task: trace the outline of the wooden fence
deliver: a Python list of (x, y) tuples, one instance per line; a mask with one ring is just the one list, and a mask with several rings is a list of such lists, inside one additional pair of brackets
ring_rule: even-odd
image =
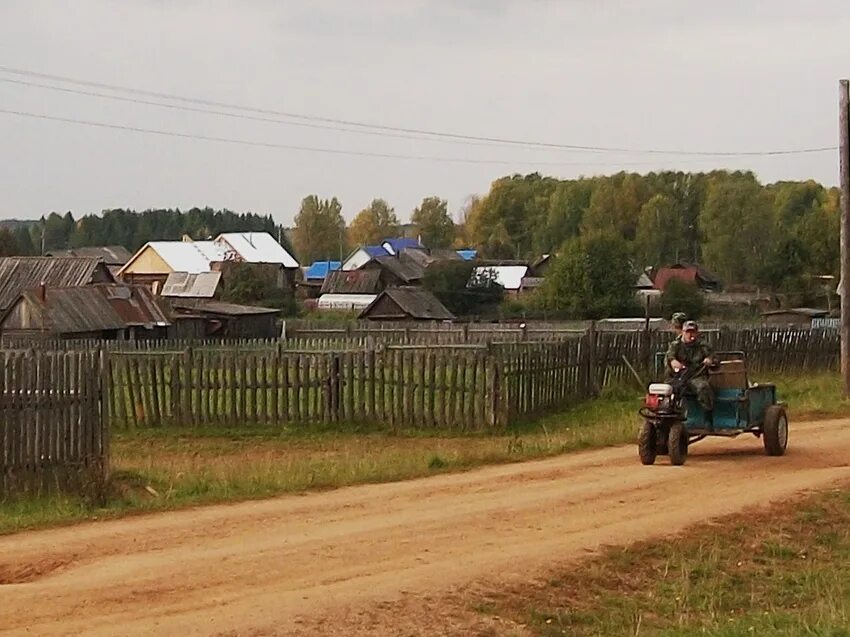
[(107, 365), (96, 352), (22, 354), (7, 354), (0, 356), (4, 364), (0, 377), (0, 496), (18, 492), (41, 492), (54, 489), (70, 489), (97, 494), (105, 479), (108, 439), (106, 423), (101, 407), (102, 383)]

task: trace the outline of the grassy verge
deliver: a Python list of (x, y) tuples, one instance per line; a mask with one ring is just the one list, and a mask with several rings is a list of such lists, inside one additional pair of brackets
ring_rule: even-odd
[[(522, 633), (547, 637), (566, 635), (577, 637), (604, 635), (611, 637), (704, 635), (714, 637), (749, 635), (838, 637), (850, 635), (850, 486), (773, 507), (770, 511), (732, 516), (719, 523), (698, 526), (672, 541), (639, 543), (628, 548), (613, 548), (575, 570), (556, 575), (543, 582), (491, 594), (470, 603), (474, 612), (500, 617), (507, 626), (523, 627)], [(507, 636), (519, 633), (507, 627), (504, 633), (490, 633)]]
[[(193, 505), (267, 497), (283, 493), (412, 478), (440, 472), (463, 470), (481, 465), (518, 461), (633, 441), (640, 391), (628, 388), (610, 388), (597, 400), (587, 401), (563, 413), (514, 426), (497, 434), (461, 435), (411, 429), (394, 435), (379, 431), (350, 428), (325, 429), (264, 427), (244, 427), (228, 429), (152, 429), (115, 434), (112, 447), (113, 487), (106, 505), (95, 507), (75, 497), (57, 496), (40, 499), (0, 502), (0, 534), (51, 524), (123, 515), (132, 512), (174, 509)], [(791, 418), (850, 414), (850, 404), (841, 398), (836, 374), (776, 379), (783, 398), (792, 405)]]

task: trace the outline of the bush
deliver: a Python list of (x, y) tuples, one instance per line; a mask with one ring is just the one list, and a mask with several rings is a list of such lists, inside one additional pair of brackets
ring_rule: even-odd
[(703, 294), (696, 285), (677, 279), (671, 279), (667, 284), (661, 296), (661, 308), (664, 316), (669, 317), (675, 312), (684, 312), (689, 320), (695, 320), (701, 318), (706, 312), (706, 301)]
[(504, 288), (496, 282), (491, 272), (485, 271), (473, 277), (476, 265), (470, 262), (460, 261), (435, 262), (427, 268), (423, 280), (423, 287), (431, 292), (454, 314), (459, 316), (491, 312), (503, 300)]

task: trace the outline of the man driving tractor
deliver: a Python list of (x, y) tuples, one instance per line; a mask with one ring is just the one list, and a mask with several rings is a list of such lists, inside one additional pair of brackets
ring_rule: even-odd
[(714, 366), (715, 362), (712, 349), (706, 344), (700, 340), (698, 326), (695, 321), (686, 321), (683, 325), (681, 338), (675, 340), (670, 344), (666, 356), (666, 360), (669, 367), (675, 374), (687, 369), (695, 369), (701, 366), (705, 366), (696, 376), (691, 378), (688, 383), (689, 388), (695, 392), (699, 403), (709, 416), (713, 409), (714, 398), (708, 377), (708, 368)]

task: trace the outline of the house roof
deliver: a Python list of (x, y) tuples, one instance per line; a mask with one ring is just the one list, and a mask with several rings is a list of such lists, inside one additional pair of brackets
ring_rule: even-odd
[(149, 290), (143, 286), (135, 286), (116, 284), (97, 284), (89, 286), (69, 287), (45, 287), (42, 298), (41, 288), (27, 290), (20, 297), (21, 301), (29, 304), (39, 316), (44, 329), (59, 334), (87, 333), (122, 329), (133, 326), (153, 327), (171, 325), (170, 321), (164, 311), (158, 306)]
[(418, 240), (413, 238), (400, 237), (398, 238), (391, 238), (385, 239), (381, 242), (381, 246), (390, 254), (397, 254), (404, 249), (408, 249), (412, 248), (417, 249), (421, 249), (424, 247)]
[(43, 283), (48, 286), (57, 287), (82, 286), (92, 283), (100, 267), (104, 279), (111, 280), (111, 276), (100, 258), (92, 257), (0, 257), (0, 312), (12, 305), (25, 290), (39, 286)]
[(210, 314), (228, 316), (240, 316), (274, 314), (279, 314), (279, 309), (242, 305), (229, 303), (207, 299), (196, 299), (176, 298), (171, 300), (171, 304), (175, 309), (192, 311), (195, 314)]
[(305, 279), (321, 280), (325, 279), (329, 272), (338, 271), (341, 267), (342, 263), (339, 261), (316, 261), (307, 268), (305, 270), (304, 275)]
[(362, 246), (358, 249), (365, 251), (370, 257), (374, 257), (389, 256), (390, 252), (385, 249), (381, 244), (376, 246)]
[(61, 257), (84, 257), (99, 258), (108, 266), (121, 266), (131, 259), (132, 255), (125, 247), (118, 245), (111, 246), (93, 246), (76, 248), (65, 250), (59, 250), (48, 253), (48, 256)]
[(655, 287), (652, 281), (649, 276), (646, 272), (641, 272), (636, 281), (633, 287), (640, 289), (652, 289)]
[(380, 291), (380, 269), (361, 269), (348, 271), (337, 270), (330, 273), (325, 279), (321, 289), (322, 294), (375, 294)]
[(451, 320), (456, 317), (429, 291), (416, 287), (403, 286), (387, 288), (360, 314), (360, 318), (400, 318), (405, 317), (422, 320)]
[(224, 244), (243, 261), (251, 263), (265, 263), (280, 264), (287, 268), (298, 268), (299, 264), (293, 256), (276, 240), (268, 232), (245, 232), (241, 233), (223, 233), (216, 238), (215, 243)]
[(456, 251), (459, 256), (465, 260), (469, 261), (470, 260), (474, 260), (477, 256), (478, 251), (474, 249), (461, 249)]
[(677, 263), (671, 265), (659, 268), (653, 280), (655, 288), (663, 290), (671, 279), (677, 279), (698, 285), (715, 286), (720, 283), (719, 279), (712, 273), (701, 266), (693, 264)]
[(495, 282), (501, 285), (506, 290), (516, 290), (520, 289), (523, 279), (527, 274), (529, 268), (525, 265), (496, 265), (492, 266), (479, 266), (475, 268), (473, 276), (478, 276), (489, 270), (493, 271)]
[(217, 290), (221, 277), (221, 272), (213, 271), (197, 273), (173, 272), (169, 274), (162, 289), (161, 296), (168, 297), (199, 298), (212, 298)]
[(389, 272), (404, 283), (410, 283), (421, 280), (424, 275), (425, 267), (412, 258), (407, 255), (407, 252), (403, 252), (397, 256), (391, 256), (375, 257), (363, 267), (367, 269), (378, 267)]
[(124, 267), (128, 266), (147, 248), (153, 249), (174, 272), (198, 273), (210, 271), (210, 264), (215, 261), (224, 261), (226, 257), (226, 251), (224, 247), (212, 241), (152, 241), (143, 246)]

